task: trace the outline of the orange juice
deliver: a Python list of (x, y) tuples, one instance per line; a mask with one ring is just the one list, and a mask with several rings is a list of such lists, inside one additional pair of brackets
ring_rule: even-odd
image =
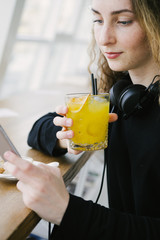
[(73, 125), (70, 129), (74, 131), (74, 137), (70, 141), (70, 147), (73, 149), (85, 151), (96, 150), (103, 149), (107, 147), (108, 130), (109, 108), (109, 94), (89, 95), (76, 94), (74, 95), (69, 93), (66, 100), (69, 111), (68, 109), (67, 117), (73, 119)]

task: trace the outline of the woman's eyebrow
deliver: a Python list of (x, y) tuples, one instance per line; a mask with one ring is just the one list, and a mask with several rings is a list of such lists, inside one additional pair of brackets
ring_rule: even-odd
[[(134, 12), (128, 9), (122, 9), (120, 10), (113, 11), (112, 10), (111, 15), (121, 14), (119, 13), (127, 12), (132, 13)], [(99, 14), (101, 13), (96, 10), (92, 8), (90, 9), (95, 13), (101, 15)]]
[(92, 8), (91, 9), (92, 11), (97, 14), (100, 14), (98, 11)]
[(119, 13), (127, 12), (132, 13), (134, 12), (128, 9), (122, 9), (120, 10), (113, 11), (112, 10), (111, 15), (121, 14)]

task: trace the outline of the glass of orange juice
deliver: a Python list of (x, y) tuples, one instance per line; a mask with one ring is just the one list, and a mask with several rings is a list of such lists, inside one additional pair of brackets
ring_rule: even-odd
[(78, 93), (74, 94), (66, 94), (66, 104), (68, 108), (68, 112), (66, 116), (67, 118), (71, 118), (73, 121), (73, 127), (68, 128), (74, 131), (74, 137), (70, 141), (70, 147), (75, 150), (86, 151), (98, 150), (106, 148), (108, 143), (108, 131), (109, 109), (109, 94), (107, 93), (95, 95), (87, 94)]

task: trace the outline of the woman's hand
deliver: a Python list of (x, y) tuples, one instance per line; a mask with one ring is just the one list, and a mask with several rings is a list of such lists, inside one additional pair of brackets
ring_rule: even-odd
[[(69, 118), (66, 117), (67, 111), (68, 113), (68, 108), (65, 106), (58, 106), (56, 109), (56, 113), (62, 116), (63, 117), (60, 117), (58, 116), (54, 118), (53, 123), (57, 126), (61, 126), (62, 128), (62, 130), (57, 132), (57, 135), (56, 135), (59, 140), (59, 144), (58, 146), (63, 148), (67, 148), (69, 153), (77, 154), (81, 152), (79, 151), (72, 150), (69, 146), (69, 142), (68, 139), (69, 139), (73, 138), (74, 134), (75, 133), (71, 130), (68, 130), (67, 128), (72, 126), (73, 124), (73, 120)], [(117, 114), (114, 113), (110, 113), (109, 116), (109, 122), (113, 122), (117, 120), (118, 118)]]
[(62, 219), (68, 205), (69, 199), (69, 195), (67, 191), (61, 175), (60, 169), (57, 167), (49, 166), (45, 164), (41, 163), (36, 166), (30, 162), (22, 159), (13, 153), (11, 152), (6, 152), (3, 157), (8, 161), (5, 164), (5, 169), (18, 179), (17, 188), (21, 191), (23, 196), (23, 200), (26, 206), (36, 212), (39, 216), (47, 221), (51, 222), (55, 224), (59, 225)]
[(72, 119), (68, 118), (66, 118), (66, 115), (68, 111), (68, 108), (65, 106), (58, 106), (56, 109), (56, 113), (60, 115), (62, 115), (62, 117), (58, 117), (60, 116), (54, 118), (53, 123), (57, 126), (61, 126), (62, 128), (62, 130), (57, 132), (57, 134), (56, 135), (59, 140), (58, 143), (58, 147), (65, 148), (67, 148), (68, 152), (76, 155), (80, 153), (81, 151), (74, 150), (69, 147), (69, 139), (73, 138), (74, 134), (75, 133), (71, 130), (67, 130), (67, 128), (72, 126), (73, 124), (73, 123)]

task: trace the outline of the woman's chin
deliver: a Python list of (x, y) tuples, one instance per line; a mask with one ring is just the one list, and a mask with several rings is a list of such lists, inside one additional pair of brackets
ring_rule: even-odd
[(109, 64), (109, 66), (112, 71), (119, 72), (128, 71), (128, 68), (124, 66), (120, 66), (112, 64)]

